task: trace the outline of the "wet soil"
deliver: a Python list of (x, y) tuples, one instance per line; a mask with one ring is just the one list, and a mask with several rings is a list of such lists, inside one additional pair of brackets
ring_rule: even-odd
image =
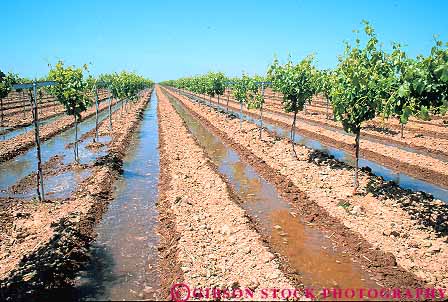
[(112, 142), (107, 155), (97, 160), (91, 176), (82, 182), (68, 199), (43, 203), (24, 201), (16, 202), (10, 198), (2, 199), (0, 203), (3, 209), (8, 209), (8, 213), (5, 226), (9, 231), (0, 245), (0, 295), (1, 299), (38, 300), (47, 300), (66, 295), (66, 287), (72, 282), (76, 272), (85, 264), (88, 258), (88, 249), (90, 244), (95, 236), (94, 229), (95, 224), (99, 221), (110, 200), (111, 186), (119, 173), (123, 156), (126, 151), (130, 137), (139, 124), (140, 118), (140, 113), (146, 106), (148, 99), (142, 98), (138, 105), (134, 108), (135, 112), (130, 113), (123, 117), (120, 124), (116, 126), (112, 135)]
[(279, 268), (278, 260), (262, 242), (261, 236), (255, 232), (243, 210), (232, 200), (227, 185), (213, 168), (210, 162), (188, 132), (179, 116), (175, 112), (164, 95), (159, 94), (159, 104), (161, 140), (161, 156), (168, 160), (166, 168), (170, 174), (170, 183), (169, 190), (164, 192), (167, 199), (160, 201), (159, 207), (165, 206), (172, 211), (176, 229), (180, 236), (177, 246), (177, 260), (180, 264), (184, 281), (192, 287), (204, 286), (224, 288), (241, 287), (259, 288), (272, 287), (286, 287), (291, 288), (291, 284), (285, 277)]
[(161, 121), (160, 104), (158, 107), (159, 146), (160, 158), (160, 166), (165, 168), (160, 169), (159, 182), (159, 199), (157, 207), (159, 212), (159, 221), (158, 232), (160, 235), (159, 249), (160, 261), (160, 295), (158, 298), (165, 300), (171, 299), (171, 295), (170, 291), (173, 284), (178, 283), (184, 283), (183, 273), (181, 269), (181, 263), (178, 259), (179, 241), (181, 237), (176, 227), (175, 215), (171, 207), (171, 203), (169, 199), (168, 193), (170, 189), (172, 180), (172, 172), (168, 169), (170, 161), (169, 156), (163, 147), (166, 144), (164, 132), (160, 130), (161, 128)]
[[(30, 104), (29, 97), (25, 95), (25, 100), (23, 100), (24, 95), (20, 95), (19, 97), (14, 100), (10, 100), (9, 102), (17, 103), (22, 107), (24, 103), (26, 105), (25, 112), (25, 116), (23, 113), (23, 108), (17, 111), (12, 115), (5, 117), (4, 125), (11, 129), (15, 129), (28, 126), (32, 124), (33, 120)], [(56, 103), (56, 106), (52, 106), (43, 110), (42, 110), (40, 102), (38, 105), (39, 115), (39, 119), (43, 120), (59, 115), (63, 114), (64, 110), (63, 106)], [(109, 93), (105, 92), (99, 92), (99, 101), (102, 102), (107, 99)], [(49, 96), (45, 96), (43, 102), (44, 103), (49, 101), (51, 102), (55, 102), (53, 97)], [(8, 99), (4, 99), (4, 105), (8, 104)], [(2, 134), (4, 132), (0, 132)], [(7, 110), (4, 111), (7, 112)]]
[[(409, 128), (405, 126), (405, 132), (409, 131), (412, 132), (411, 137), (417, 133), (427, 135), (434, 138), (438, 137), (443, 138), (440, 134), (440, 130), (445, 133), (445, 140), (448, 129), (446, 127), (446, 116), (438, 115), (432, 115), (431, 120), (427, 121), (411, 117), (408, 124)], [(315, 114), (321, 116), (326, 115), (326, 101), (323, 96), (319, 95), (313, 97), (311, 104), (307, 104), (306, 108), (308, 113)], [(388, 128), (389, 131), (399, 133), (401, 129), (401, 125), (399, 125), (398, 120), (393, 118), (382, 121), (380, 118), (374, 120), (367, 123), (367, 126), (376, 126)], [(270, 107), (277, 110), (282, 110), (282, 104), (281, 106), (282, 97), (279, 95), (275, 96), (267, 89), (265, 94), (266, 96), (266, 103)], [(332, 116), (332, 107), (330, 103), (329, 110), (329, 115)]]
[(283, 199), (278, 196), (274, 188), (262, 178), (249, 166), (242, 162), (236, 153), (224, 145), (210, 132), (204, 128), (193, 118), (189, 116), (174, 100), (173, 105), (184, 120), (186, 126), (194, 136), (196, 142), (204, 148), (211, 160), (210, 164), (217, 173), (223, 176), (233, 200), (239, 203), (247, 212), (249, 218), (273, 253), (281, 259), (280, 266), (282, 270), (297, 287), (304, 286), (315, 288), (330, 288), (335, 286), (343, 288), (371, 288), (379, 286), (366, 275), (356, 263), (351, 261), (350, 256), (346, 251), (340, 254), (336, 245), (313, 227), (311, 223), (302, 221), (296, 210), (292, 209)]
[[(34, 133), (34, 129), (21, 135), (19, 135), (7, 141), (1, 143), (0, 148), (0, 163), (11, 159), (31, 148), (35, 145)], [(72, 116), (67, 116), (61, 118), (54, 122), (47, 124), (40, 128), (40, 136), (41, 142), (43, 142), (66, 130), (70, 128), (74, 125), (74, 121)], [(82, 113), (82, 120), (84, 120), (95, 115), (96, 109), (94, 108), (89, 108), (86, 112)], [(108, 103), (101, 103), (98, 111), (103, 111), (108, 109)], [(112, 101), (113, 106), (116, 102)]]
[[(448, 170), (444, 169), (447, 163), (417, 154), (378, 144), (373, 144), (361, 139), (361, 144), (360, 153), (362, 157), (367, 158), (395, 171), (399, 171), (414, 177), (443, 187), (448, 189)], [(319, 141), (323, 144), (343, 150), (351, 154), (354, 154), (354, 140), (349, 136), (336, 133), (322, 129), (303, 124), (299, 124), (296, 129), (296, 133)], [(290, 123), (285, 121), (285, 118), (279, 118), (271, 116), (266, 112), (262, 118), (272, 124), (289, 129), (291, 127)], [(243, 113), (255, 118), (259, 118), (259, 113), (252, 112), (243, 108)], [(229, 103), (229, 107), (239, 112), (239, 106)], [(371, 147), (365, 148), (364, 146), (372, 144), (378, 148)], [(425, 161), (425, 165), (420, 164)], [(281, 115), (286, 117), (286, 114)]]
[(75, 289), (80, 300), (126, 300), (153, 299), (158, 294), (159, 274), (159, 255), (157, 249), (159, 238), (155, 230), (158, 224), (158, 212), (155, 207), (158, 196), (157, 188), (159, 169), (157, 115), (157, 100), (154, 93), (149, 104), (143, 113), (141, 124), (129, 142), (129, 147), (123, 160), (123, 172), (115, 182), (112, 192), (114, 202), (110, 204), (101, 221), (95, 228), (97, 236), (90, 249), (90, 259), (86, 269), (78, 273), (75, 284)]
[[(444, 127), (436, 129), (432, 131), (427, 131), (417, 128), (417, 133), (415, 128), (409, 127), (404, 127), (404, 139), (400, 136), (401, 125), (393, 125), (393, 121), (390, 120), (385, 123), (374, 121), (367, 122), (362, 131), (362, 136), (367, 139), (382, 143), (385, 145), (400, 147), (408, 150), (412, 149), (416, 152), (420, 152), (427, 156), (433, 157), (444, 161), (448, 161), (448, 155), (447, 151), (448, 143), (448, 133)], [(307, 108), (307, 113), (301, 112), (298, 113), (298, 121), (304, 121), (313, 125), (324, 127), (337, 132), (344, 133), (342, 126), (335, 121), (326, 119), (325, 113), (309, 110), (310, 104)], [(264, 108), (265, 112), (285, 117), (292, 120), (292, 114), (284, 112), (281, 104), (277, 103), (272, 104), (272, 101), (266, 100), (266, 104)], [(239, 104), (230, 96), (230, 103)], [(248, 110), (249, 112), (257, 114), (256, 110)], [(395, 126), (390, 129), (388, 128), (390, 125)], [(442, 130), (443, 132), (436, 130)]]
[[(52, 175), (56, 175), (70, 168), (63, 164), (63, 159), (59, 155), (55, 155), (42, 165), (42, 170), (44, 178)], [(8, 188), (8, 192), (14, 194), (20, 193), (30, 189), (31, 188), (36, 186), (36, 179), (38, 173), (34, 172), (26, 176), (21, 179), (13, 185)]]
[[(420, 277), (440, 285), (444, 283), (443, 272), (439, 271), (446, 259), (438, 257), (446, 245), (444, 232), (438, 234), (429, 228), (422, 227), (421, 221), (415, 220), (403, 211), (397, 211), (399, 204), (405, 200), (408, 204), (412, 203), (414, 208), (418, 207), (418, 202), (408, 202), (412, 199), (409, 195), (401, 200), (394, 196), (373, 197), (370, 192), (356, 197), (345, 191), (350, 188), (343, 179), (349, 169), (332, 159), (322, 159), (303, 147), (299, 147), (299, 162), (284, 156), (291, 153), (290, 144), (285, 140), (281, 140), (270, 137), (268, 133), (263, 133), (264, 140), (260, 142), (254, 126), (244, 121), (244, 131), (239, 131), (238, 121), (225, 119), (224, 115), (184, 100), (187, 107), (201, 113), (202, 121), (242, 154), (248, 152), (248, 158), (252, 156), (254, 167), (261, 166), (259, 173), (279, 186), (278, 190), (284, 193), (293, 192), (300, 194), (289, 187), (291, 184), (307, 195), (309, 202), (304, 206), (301, 201), (297, 211), (303, 211), (304, 218), (314, 223), (322, 224), (323, 229), (333, 230), (336, 242), (343, 243), (349, 250), (350, 254), (357, 255), (359, 261), (371, 270), (378, 272), (378, 281), (381, 285), (396, 282), (403, 284), (421, 284)], [(437, 219), (443, 218), (446, 209), (441, 202), (427, 200), (427, 204), (437, 204), (442, 214)], [(409, 235), (401, 237), (397, 231), (398, 227)], [(276, 149), (286, 147), (281, 156)], [(397, 257), (400, 261), (397, 267), (387, 267), (395, 264)], [(340, 192), (334, 192), (341, 185), (346, 187)], [(297, 196), (293, 196), (292, 202), (298, 204)], [(303, 168), (307, 173), (301, 181), (300, 175), (303, 175)], [(419, 254), (413, 246), (423, 249)], [(302, 165), (299, 171), (294, 165)], [(321, 180), (315, 183), (316, 176)], [(334, 178), (336, 182), (327, 183)], [(375, 260), (379, 260), (379, 264), (375, 264)], [(369, 181), (363, 181), (365, 186)], [(413, 271), (418, 277), (408, 271)], [(323, 179), (327, 184), (322, 184)], [(212, 119), (212, 125), (208, 120)], [(428, 244), (428, 238), (432, 243)], [(376, 228), (372, 229), (373, 224)]]

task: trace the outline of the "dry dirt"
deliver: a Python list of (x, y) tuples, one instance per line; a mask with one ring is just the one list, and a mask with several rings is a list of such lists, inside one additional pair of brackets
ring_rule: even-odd
[(133, 131), (137, 128), (141, 118), (141, 113), (144, 109), (149, 99), (149, 91), (137, 103), (131, 112), (122, 116), (118, 113), (114, 114), (115, 123), (111, 141), (107, 155), (97, 160), (91, 176), (78, 185), (76, 190), (69, 199), (42, 203), (30, 201), (18, 201), (10, 199), (1, 199), (2, 217), (5, 221), (1, 226), (2, 230), (0, 244), (0, 295), (1, 299), (12, 298), (31, 299), (35, 293), (41, 295), (53, 287), (62, 287), (71, 280), (87, 258), (89, 245), (95, 236), (94, 227), (109, 203), (112, 185), (121, 169), (121, 163)]
[[(3, 99), (4, 105), (4, 113), (9, 116), (4, 116), (4, 126), (10, 127), (14, 129), (26, 126), (31, 125), (33, 121), (32, 112), (30, 107), (30, 103), (29, 98), (25, 96), (25, 100), (23, 103), (23, 96), (20, 94), (9, 102), (15, 102), (19, 101), (21, 105), (26, 103), (25, 114), (24, 116), (23, 112), (23, 108), (16, 110), (13, 115), (10, 115), (11, 111), (6, 108), (8, 103), (8, 99)], [(38, 104), (38, 114), (40, 120), (44, 120), (64, 113), (64, 109), (62, 104), (54, 103), (56, 102), (54, 98), (50, 96), (45, 96), (43, 102), (44, 106), (47, 102), (53, 102), (55, 106), (45, 107), (41, 107), (41, 104)], [(101, 102), (107, 99), (108, 93), (104, 91), (99, 93), (99, 101)], [(5, 131), (0, 133), (6, 133)]]
[[(407, 193), (393, 186), (389, 191), (385, 183), (374, 184), (379, 180), (365, 172), (361, 173), (361, 194), (352, 196), (353, 170), (333, 160), (322, 160), (314, 155), (313, 151), (301, 146), (296, 146), (298, 160), (293, 158), (291, 144), (285, 139), (276, 138), (266, 131), (262, 132), (264, 140), (260, 141), (254, 124), (243, 121), (243, 130), (239, 131), (239, 119), (229, 119), (223, 114), (188, 101), (184, 97), (180, 97), (184, 104), (225, 134), (232, 141), (244, 147), (273, 169), (289, 179), (296, 187), (323, 210), (353, 232), (358, 233), (375, 248), (394, 255), (398, 265), (430, 284), (446, 288), (448, 284), (448, 240), (446, 227), (447, 207), (443, 202), (415, 194)], [(432, 217), (434, 222), (432, 226), (426, 226), (424, 222)], [(390, 192), (394, 190), (402, 196)], [(437, 226), (443, 226), (441, 230), (437, 230)]]
[[(380, 140), (383, 143), (410, 148), (427, 153), (428, 156), (436, 155), (440, 157), (445, 161), (448, 161), (448, 126), (442, 123), (441, 120), (435, 121), (411, 121), (404, 127), (404, 138), (401, 138), (401, 127), (395, 119), (390, 119), (385, 121), (375, 120), (366, 122), (362, 129), (363, 137), (376, 140)], [(341, 124), (332, 120), (327, 120), (325, 109), (317, 109), (314, 103), (316, 99), (313, 99), (312, 104), (306, 106), (307, 113), (299, 112), (298, 117), (298, 121), (304, 121), (313, 123), (319, 126), (324, 126), (329, 127), (335, 131), (343, 131)], [(285, 113), (280, 102), (267, 98), (264, 108), (265, 111), (284, 116), (288, 118), (292, 121), (293, 116), (292, 113)], [(235, 101), (231, 95), (229, 101)], [(256, 110), (248, 110), (253, 113), (257, 113)], [(331, 108), (329, 112), (331, 118), (332, 115)], [(227, 100), (226, 96), (221, 98)]]
[[(424, 133), (436, 135), (441, 130), (448, 134), (447, 121), (447, 115), (431, 115), (429, 121), (425, 121), (414, 117), (411, 117), (407, 126), (410, 128), (409, 131), (413, 131), (415, 133)], [(307, 110), (321, 114), (326, 114), (326, 101), (323, 95), (317, 95), (313, 97), (311, 104), (307, 104)], [(371, 125), (380, 125), (391, 129), (400, 130), (401, 127), (397, 119), (391, 119), (381, 120), (381, 118), (377, 118), (369, 123)], [(268, 103), (272, 104), (272, 107), (279, 109), (281, 107), (282, 96), (277, 92), (275, 97), (273, 93), (268, 87), (265, 92)], [(330, 103), (329, 109), (329, 113), (332, 114), (332, 108)]]
[[(395, 146), (390, 146), (382, 143), (365, 140), (361, 135), (360, 149), (360, 153), (363, 158), (371, 159), (395, 171), (399, 171), (414, 177), (420, 179), (448, 188), (448, 162), (444, 160), (416, 152), (412, 152), (401, 149)], [(354, 153), (354, 138), (349, 135), (315, 125), (301, 123), (298, 117), (296, 129), (296, 133), (319, 141), (327, 145), (338, 148), (350, 153)], [(263, 119), (272, 123), (290, 129), (292, 121), (290, 115), (270, 112), (263, 112)], [(257, 118), (259, 117), (259, 112), (243, 108), (243, 112)], [(229, 102), (229, 108), (240, 111), (239, 105), (233, 102)]]
[(170, 212), (170, 220), (174, 223), (170, 227), (175, 229), (178, 237), (174, 239), (178, 243), (171, 246), (171, 253), (175, 254), (182, 273), (181, 280), (192, 287), (207, 287), (230, 288), (234, 287), (265, 288), (279, 287), (284, 288), (293, 288), (279, 267), (278, 260), (262, 242), (260, 235), (253, 229), (244, 211), (232, 200), (226, 184), (214, 170), (204, 152), (196, 143), (173, 108), (164, 94), (157, 90), (159, 101), (159, 116), (161, 143), (160, 151), (165, 177), (162, 196), (158, 205), (162, 214)]

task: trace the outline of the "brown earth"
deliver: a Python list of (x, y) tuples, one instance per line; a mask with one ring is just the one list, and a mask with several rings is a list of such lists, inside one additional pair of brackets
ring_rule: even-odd
[[(362, 129), (363, 137), (365, 138), (378, 140), (382, 142), (415, 149), (417, 151), (427, 153), (428, 156), (437, 155), (443, 158), (443, 160), (448, 161), (448, 127), (442, 123), (435, 125), (422, 124), (414, 125), (413, 119), (404, 129), (404, 138), (401, 138), (401, 127), (395, 119), (390, 119), (383, 121), (374, 120), (366, 122)], [(298, 121), (304, 121), (322, 126), (329, 127), (337, 131), (342, 131), (343, 129), (340, 123), (326, 119), (326, 115), (324, 110), (315, 110), (313, 103), (311, 105), (307, 105), (306, 114), (303, 112), (299, 112), (298, 117)], [(281, 104), (268, 99), (267, 98), (264, 110), (271, 113), (288, 117), (292, 120), (292, 113), (285, 113)], [(236, 103), (233, 97), (230, 95), (230, 101)], [(249, 110), (255, 114), (255, 110)], [(227, 97), (221, 98), (227, 100)], [(330, 109), (329, 113), (332, 114)], [(418, 122), (423, 123), (423, 121)]]
[(114, 114), (115, 126), (107, 155), (97, 160), (92, 170), (92, 175), (77, 186), (76, 190), (69, 199), (50, 202), (17, 201), (4, 198), (0, 199), (0, 205), (2, 209), (2, 217), (7, 222), (0, 224), (2, 230), (0, 244), (0, 296), (3, 300), (10, 299), (29, 299), (39, 297), (45, 297), (45, 292), (53, 288), (60, 288), (69, 283), (88, 258), (88, 249), (90, 242), (95, 238), (94, 225), (99, 221), (111, 198), (112, 186), (121, 169), (122, 160), (133, 132), (137, 128), (141, 118), (141, 113), (146, 106), (149, 99), (148, 93), (138, 101), (132, 112), (125, 115)]
[[(34, 130), (33, 129), (25, 133), (12, 138), (6, 141), (0, 142), (0, 163), (9, 160), (31, 148), (35, 145)], [(40, 136), (41, 142), (49, 139), (74, 125), (74, 118), (71, 116), (64, 116), (57, 120), (40, 127)], [(81, 121), (95, 115), (96, 110), (93, 106), (81, 114)], [(108, 103), (102, 103), (99, 107), (100, 112), (108, 109)], [(112, 106), (118, 101), (112, 101)]]
[[(360, 150), (361, 156), (365, 158), (370, 159), (395, 171), (398, 171), (443, 187), (448, 189), (448, 162), (422, 154), (403, 150), (396, 147), (366, 140), (361, 137)], [(296, 133), (312, 139), (317, 140), (326, 145), (341, 149), (352, 154), (354, 153), (354, 138), (346, 134), (344, 134), (313, 125), (300, 123), (299, 119), (296, 129)], [(287, 129), (291, 128), (291, 120), (289, 116), (285, 114), (280, 115), (267, 112), (263, 112), (263, 119), (271, 123)], [(244, 108), (242, 112), (255, 118), (259, 118), (259, 113), (255, 111)], [(229, 102), (229, 108), (239, 112), (239, 105)]]
[[(44, 179), (50, 176), (59, 174), (70, 169), (71, 167), (63, 164), (61, 156), (55, 155), (42, 165), (42, 170)], [(15, 184), (8, 188), (8, 192), (15, 194), (24, 192), (31, 188), (36, 186), (36, 180), (37, 174), (38, 173), (34, 172), (24, 177), (17, 182)]]
[[(365, 246), (361, 243), (359, 251), (353, 253), (367, 266), (372, 262), (369, 269), (374, 270), (376, 257), (369, 258), (368, 252), (394, 256), (385, 259), (395, 259), (397, 266), (378, 266), (378, 279), (381, 284), (392, 284), (396, 282), (403, 284), (417, 285), (421, 279), (430, 284), (442, 287), (447, 287), (448, 241), (446, 226), (443, 222), (448, 212), (446, 204), (418, 194), (413, 194), (392, 186), (392, 189), (368, 173), (361, 173), (361, 194), (353, 196), (351, 192), (352, 176), (352, 169), (333, 160), (324, 160), (318, 156), (313, 151), (301, 146), (296, 146), (299, 160), (293, 159), (291, 144), (286, 140), (273, 137), (267, 132), (263, 132), (263, 141), (259, 141), (255, 125), (243, 121), (243, 131), (239, 131), (239, 119), (229, 120), (226, 116), (177, 96), (191, 110), (213, 129), (243, 154), (245, 149), (253, 159), (254, 165), (268, 166), (264, 174), (267, 178), (271, 175), (273, 182), (291, 184), (306, 195), (312, 204), (316, 207), (314, 211), (305, 204), (295, 202), (305, 215), (311, 215), (310, 220), (323, 224), (324, 229), (332, 230), (333, 225), (342, 225), (344, 232), (339, 231), (338, 242), (350, 249), (352, 245), (347, 242), (367, 242)], [(439, 232), (434, 228), (425, 226), (423, 217), (435, 215), (436, 225), (444, 228)], [(284, 177), (281, 181), (275, 179), (279, 174)], [(429, 214), (423, 206), (428, 204)], [(398, 194), (391, 194), (394, 189)]]
[[(14, 130), (24, 127), (26, 127), (32, 124), (32, 118), (21, 117), (15, 116), (15, 120), (7, 124), (3, 125), (10, 128), (8, 128), (0, 131), (0, 135), (4, 135)], [(45, 111), (42, 115), (39, 115), (39, 119), (40, 121), (44, 121), (53, 117), (62, 115), (64, 114), (63, 109), (62, 107), (56, 110), (49, 110)]]
[[(3, 126), (12, 127), (10, 128), (15, 129), (26, 126), (31, 125), (33, 121), (30, 102), (28, 97), (23, 98), (20, 92), (18, 97), (16, 96), (11, 99), (11, 95), (10, 97), (3, 100), (4, 109), (4, 117)], [(64, 113), (64, 109), (62, 105), (56, 102), (55, 98), (50, 96), (43, 97), (42, 103), (38, 103), (38, 111), (40, 120), (44, 120)], [(99, 101), (101, 102), (106, 100), (108, 96), (108, 92), (99, 92)], [(20, 105), (21, 108), (17, 110), (8, 110), (8, 104), (15, 104), (15, 106)], [(53, 103), (52, 106), (43, 107), (48, 103)], [(25, 104), (25, 117), (23, 114), (23, 104)], [(4, 131), (0, 134), (8, 133)]]
[[(413, 117), (410, 118), (409, 124), (413, 130), (424, 130), (424, 127), (420, 127), (423, 125), (430, 125), (445, 128), (447, 124), (445, 123), (448, 121), (446, 115), (430, 115), (430, 120), (426, 121)], [(319, 94), (314, 96), (312, 100), (311, 104), (307, 105), (307, 108), (312, 108), (311, 111), (320, 112), (326, 112), (326, 101), (323, 95)], [(278, 108), (281, 108), (282, 95), (279, 93), (274, 93), (269, 87), (265, 91), (266, 98), (268, 102), (269, 102)], [(383, 125), (394, 128), (394, 126), (398, 126), (396, 129), (400, 127), (396, 119), (389, 119), (382, 122), (379, 118), (374, 120), (374, 122), (379, 122)], [(329, 107), (329, 113), (333, 112), (332, 111), (331, 103)], [(438, 128), (432, 128), (435, 129), (440, 129)]]
[[(165, 95), (158, 90), (161, 145), (160, 152), (168, 178), (163, 181), (169, 181), (169, 185), (163, 184), (163, 197), (158, 204), (162, 213), (168, 209), (179, 238), (172, 248), (178, 263), (174, 265), (175, 269), (178, 265), (183, 273), (181, 279), (191, 287), (232, 288), (232, 287), (267, 288), (277, 287), (284, 288), (293, 288), (279, 267), (278, 260), (262, 242), (261, 236), (254, 230), (244, 211), (232, 199), (226, 183), (222, 179), (213, 169), (209, 160), (191, 136)], [(164, 220), (160, 228), (164, 228)], [(165, 287), (165, 292), (169, 289)]]

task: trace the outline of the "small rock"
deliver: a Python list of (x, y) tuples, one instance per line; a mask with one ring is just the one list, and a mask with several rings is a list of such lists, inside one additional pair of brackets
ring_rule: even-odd
[(312, 214), (306, 217), (305, 218), (304, 220), (309, 223), (315, 222), (314, 221), (318, 215), (316, 214)]
[(279, 273), (276, 271), (272, 272), (270, 275), (270, 279), (274, 280), (275, 279), (279, 278)]
[(430, 247), (428, 251), (429, 251), (430, 254), (436, 254), (440, 252), (441, 250), (441, 248), (439, 247), (434, 246)]
[(248, 287), (249, 288), (254, 291), (260, 284), (257, 280), (253, 279), (252, 279), (249, 284)]
[(17, 233), (16, 238), (18, 239), (22, 239), (26, 238), (30, 236), (30, 233), (27, 231), (23, 230), (23, 231)]
[(23, 276), (22, 279), (26, 282), (27, 282), (33, 278), (36, 274), (36, 272), (32, 272), (30, 273), (29, 273)]
[(401, 236), (400, 235), (400, 233), (394, 230), (390, 232), (390, 235), (397, 237)]
[(415, 248), (419, 248), (420, 246), (421, 245), (417, 242), (419, 241), (413, 240), (412, 239), (409, 243), (409, 246)]
[(424, 241), (422, 244), (423, 247), (428, 248), (432, 246), (432, 243), (428, 241)]
[(221, 233), (225, 235), (230, 235), (231, 233), (230, 228), (229, 226), (225, 224), (221, 229)]
[(363, 211), (362, 212), (362, 207), (357, 205), (353, 206), (353, 207), (350, 213), (353, 215), (357, 216), (361, 215)]
[(391, 237), (389, 236), (395, 237), (399, 237), (400, 234), (397, 231), (393, 230), (384, 230), (383, 233), (384, 237), (385, 236)]
[(277, 230), (281, 230), (282, 228), (282, 227), (278, 225), (274, 225), (273, 228)]

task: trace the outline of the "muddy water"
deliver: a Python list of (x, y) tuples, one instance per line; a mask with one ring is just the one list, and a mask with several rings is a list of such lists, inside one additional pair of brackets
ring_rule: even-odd
[[(0, 163), (0, 196), (4, 196), (6, 189), (24, 177), (36, 170), (37, 165), (36, 152), (36, 148), (32, 148), (24, 153), (6, 162)], [(74, 138), (74, 128), (71, 128), (42, 143), (42, 162), (44, 163), (52, 157), (59, 154), (63, 159), (63, 164), (69, 164), (73, 162), (73, 148), (66, 148), (66, 145), (72, 143)], [(80, 163), (85, 164), (92, 163), (97, 157), (105, 154), (105, 150), (93, 151), (86, 147), (90, 142), (90, 140), (85, 140), (79, 143), (79, 149)], [(73, 183), (76, 179), (85, 178), (84, 174), (71, 173), (59, 176), (55, 176), (56, 180), (45, 181), (44, 184), (45, 191), (51, 194), (54, 191), (50, 184), (58, 184), (58, 182)], [(78, 125), (78, 138), (95, 127), (95, 116), (85, 120)], [(99, 122), (108, 117), (108, 109), (99, 113)], [(107, 143), (110, 139), (107, 135), (99, 138), (100, 143)], [(116, 110), (120, 107), (118, 103), (111, 109)], [(53, 188), (59, 193), (61, 188)], [(68, 190), (65, 195), (69, 194)]]
[[(409, 189), (413, 191), (422, 191), (431, 194), (436, 198), (446, 202), (448, 202), (448, 189), (433, 184), (387, 168), (378, 163), (362, 158), (359, 159), (359, 167), (369, 167), (375, 175), (383, 177), (385, 180), (394, 182), (404, 189)], [(296, 143), (312, 149), (321, 151), (333, 156), (334, 158), (351, 166), (354, 166), (355, 159), (352, 155), (342, 150), (329, 146), (325, 145), (318, 141), (298, 134), (296, 132), (295, 141)], [(289, 130), (270, 123), (266, 121), (263, 121), (263, 127), (281, 137), (289, 138), (290, 134)], [(243, 113), (242, 118), (257, 125), (260, 125), (260, 120)], [(199, 98), (190, 94), (182, 93), (184, 95), (194, 100), (199, 101), (209, 107), (209, 103), (204, 99)], [(213, 107), (223, 111), (227, 109), (223, 106), (214, 104)], [(240, 118), (240, 113), (229, 108), (229, 112)]]
[(115, 184), (114, 199), (111, 203), (101, 222), (96, 229), (98, 236), (91, 248), (91, 260), (86, 270), (81, 272), (77, 280), (76, 295), (80, 298), (86, 300), (123, 300), (154, 299), (159, 284), (157, 268), (158, 255), (157, 250), (159, 239), (155, 231), (158, 213), (156, 207), (158, 196), (159, 162), (158, 142), (157, 99), (154, 92), (144, 115), (140, 130), (134, 136), (130, 144), (130, 148), (124, 160), (123, 167), (124, 173)]
[(186, 123), (189, 129), (212, 160), (217, 166), (219, 170), (229, 181), (243, 202), (242, 207), (258, 222), (264, 235), (270, 238), (271, 244), (275, 250), (288, 259), (292, 267), (303, 276), (305, 286), (318, 288), (327, 287), (356, 288), (377, 286), (361, 269), (359, 265), (353, 263), (349, 256), (336, 250), (331, 240), (323, 235), (320, 231), (313, 228), (297, 218), (291, 206), (281, 198), (273, 186), (258, 175), (252, 167), (242, 162), (238, 154), (209, 131), (197, 120), (188, 113), (179, 102), (170, 98), (177, 111)]

